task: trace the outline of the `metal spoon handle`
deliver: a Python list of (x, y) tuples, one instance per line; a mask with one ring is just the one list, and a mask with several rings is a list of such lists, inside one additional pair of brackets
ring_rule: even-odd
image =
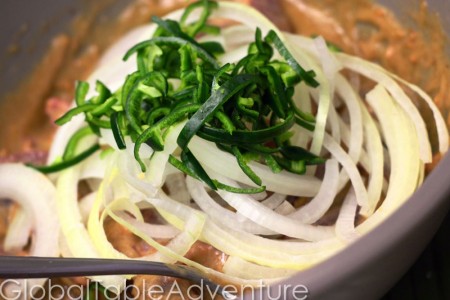
[[(6, 256), (0, 256), (0, 278), (33, 278), (56, 277), (84, 276), (97, 275), (113, 275), (136, 274), (147, 274), (168, 276), (182, 278), (191, 275), (188, 269), (175, 265), (169, 265), (157, 262), (130, 260), (103, 259), (81, 258), (64, 258), (42, 257), (28, 257)], [(191, 276), (187, 279), (191, 280)]]
[(186, 266), (147, 261), (137, 260), (104, 259), (80, 258), (32, 257), (0, 256), (0, 278), (35, 278), (58, 277), (86, 276), (99, 275), (135, 275), (140, 274), (168, 276), (185, 279), (201, 286), (206, 286), (213, 291), (217, 291), (226, 299), (234, 299), (237, 298), (227, 292), (219, 285), (209, 280), (198, 271)]

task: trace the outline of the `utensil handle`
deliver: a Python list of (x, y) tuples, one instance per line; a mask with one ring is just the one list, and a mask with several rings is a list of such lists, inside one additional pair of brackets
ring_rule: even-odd
[(193, 272), (183, 266), (169, 265), (158, 262), (131, 260), (107, 259), (79, 258), (31, 257), (0, 256), (0, 278), (33, 278), (56, 277), (84, 276), (99, 275), (107, 275), (144, 274), (159, 275), (184, 278), (188, 272)]
[(199, 272), (189, 267), (182, 265), (165, 264), (160, 262), (156, 262), (137, 260), (105, 259), (83, 258), (28, 257), (8, 256), (0, 256), (0, 278), (42, 278), (82, 276), (105, 275), (133, 275), (142, 274), (166, 276), (186, 279), (202, 286), (207, 286), (211, 291), (216, 291), (226, 299), (238, 299), (235, 295), (231, 294), (225, 290), (219, 285), (208, 279)]

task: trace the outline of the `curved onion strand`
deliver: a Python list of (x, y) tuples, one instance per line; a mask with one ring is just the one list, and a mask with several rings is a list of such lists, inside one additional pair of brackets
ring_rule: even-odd
[(331, 206), (336, 196), (338, 191), (339, 175), (339, 169), (338, 162), (334, 159), (329, 159), (325, 165), (325, 173), (322, 185), (317, 195), (309, 202), (294, 212), (288, 215), (291, 218), (296, 219), (306, 224), (311, 224), (319, 220), (328, 210)]
[[(18, 163), (8, 163), (4, 164), (0, 164), (0, 198), (10, 199), (20, 204), (24, 216), (30, 217), (32, 229), (31, 247), (29, 253), (32, 256), (59, 256), (59, 231), (60, 225), (56, 213), (56, 192), (52, 183), (42, 174), (35, 170)], [(42, 286), (46, 279), (34, 279), (32, 280), (19, 280), (17, 285), (5, 285), (3, 288), (7, 296), (13, 297), (17, 292), (18, 286), (23, 288), (29, 285)], [(25, 221), (15, 220), (23, 225)], [(26, 226), (23, 233), (29, 233)], [(27, 294), (22, 290), (23, 295)]]

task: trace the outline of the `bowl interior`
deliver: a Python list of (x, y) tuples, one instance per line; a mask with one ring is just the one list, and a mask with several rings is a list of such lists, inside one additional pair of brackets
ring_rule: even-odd
[[(419, 190), (411, 197), (409, 201), (378, 227), (333, 257), (314, 267), (298, 274), (279, 284), (292, 290), (300, 284), (307, 288), (312, 299), (376, 299), (382, 296), (400, 277), (417, 257), (425, 245), (432, 237), (450, 207), (450, 202), (446, 201), (450, 194), (450, 186), (445, 175), (450, 168), (450, 156), (446, 155), (441, 161)], [(39, 61), (53, 37), (60, 32), (69, 31), (71, 22), (84, 9), (82, 1), (60, 1), (44, 0), (37, 2), (30, 2), (26, 0), (17, 0), (5, 3), (4, 12), (5, 18), (0, 19), (0, 48), (4, 52), (0, 59), (0, 65), (3, 71), (0, 75), (0, 95), (4, 95), (14, 87), (32, 70), (34, 63)], [(420, 8), (417, 0), (403, 1), (378, 0), (378, 2), (392, 10), (404, 24), (418, 30), (416, 13), (411, 12), (411, 7)], [(450, 11), (450, 1), (428, 0), (429, 10), (437, 13), (445, 31), (450, 37), (450, 14), (444, 13)], [(130, 1), (116, 1), (116, 5), (109, 6), (101, 16), (115, 15)], [(268, 294), (261, 290), (259, 296), (263, 299), (268, 299)], [(446, 105), (443, 110), (447, 116), (448, 110)], [(450, 50), (447, 42), (447, 55)]]

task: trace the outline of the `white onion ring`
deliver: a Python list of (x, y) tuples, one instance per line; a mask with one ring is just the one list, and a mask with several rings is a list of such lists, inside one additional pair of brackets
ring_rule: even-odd
[[(56, 213), (56, 193), (55, 188), (51, 182), (42, 174), (30, 168), (18, 163), (9, 163), (5, 164), (0, 164), (0, 198), (7, 198), (15, 201), (20, 204), (26, 215), (30, 216), (33, 229), (32, 234), (32, 244), (29, 254), (32, 256), (46, 256), (55, 257), (59, 255), (59, 222)], [(33, 279), (28, 281), (29, 286), (34, 285), (41, 286), (45, 283), (46, 279)], [(8, 294), (12, 293), (12, 288), (18, 289), (13, 286), (7, 286), (5, 292)], [(27, 286), (24, 280), (19, 280), (19, 286), (23, 287)]]

